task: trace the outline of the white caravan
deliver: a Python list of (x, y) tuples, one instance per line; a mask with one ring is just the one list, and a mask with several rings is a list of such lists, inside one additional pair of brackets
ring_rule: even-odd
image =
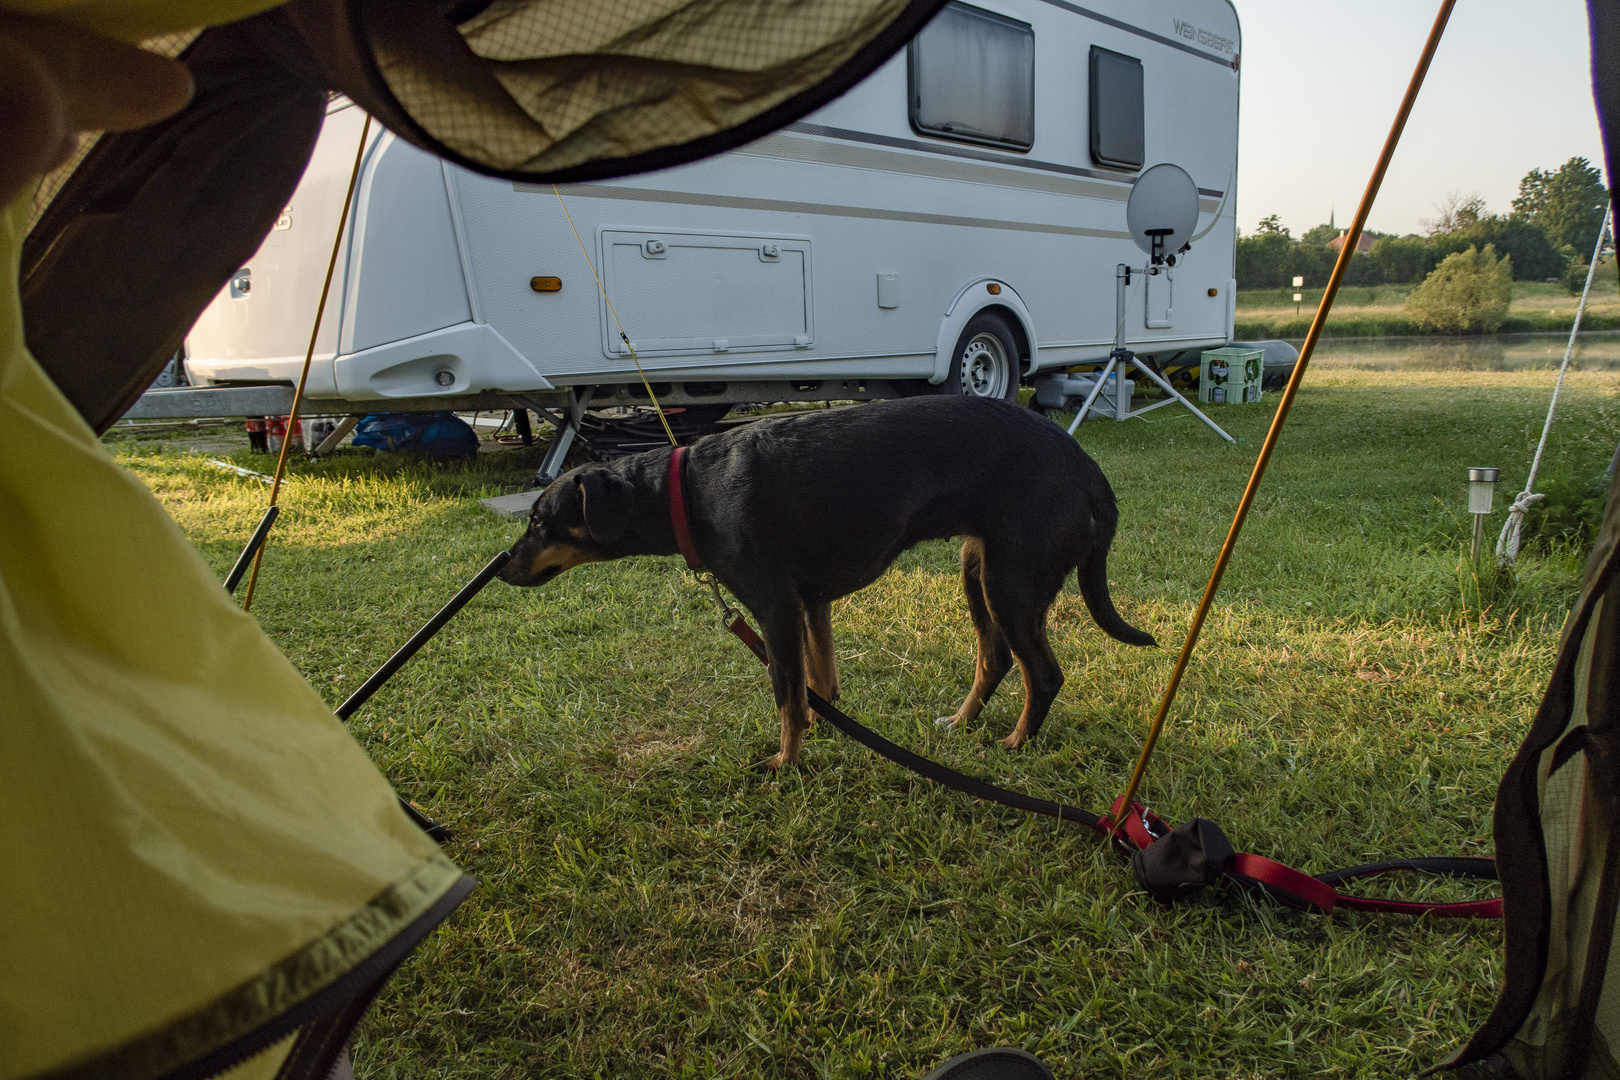
[[(469, 402), (546, 405), (645, 400), (636, 361), (662, 398), (676, 404), (861, 398), (934, 391), (1010, 397), (1031, 374), (1105, 360), (1115, 340), (1115, 265), (1142, 262), (1124, 221), (1132, 181), (1148, 166), (1170, 161), (1194, 177), (1201, 211), (1192, 244), (1164, 274), (1132, 279), (1125, 338), (1137, 353), (1166, 355), (1227, 344), (1232, 339), (1240, 36), (1236, 12), (1226, 0), (980, 0), (950, 3), (910, 45), (847, 94), (803, 120), (741, 149), (665, 171), (559, 189), (486, 178), (432, 157), (373, 126), (307, 388), (312, 412), (469, 407)], [(195, 385), (287, 383), (297, 379), (364, 117), (341, 99), (333, 103), (309, 169), (284, 214), (258, 251), (201, 317), (188, 339), (188, 376)]]

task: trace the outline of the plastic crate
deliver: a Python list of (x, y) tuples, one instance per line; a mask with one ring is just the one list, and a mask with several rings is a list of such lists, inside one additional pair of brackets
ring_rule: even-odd
[(1240, 404), (1258, 402), (1260, 397), (1264, 353), (1260, 350), (1226, 347), (1201, 353), (1198, 397), (1202, 404)]

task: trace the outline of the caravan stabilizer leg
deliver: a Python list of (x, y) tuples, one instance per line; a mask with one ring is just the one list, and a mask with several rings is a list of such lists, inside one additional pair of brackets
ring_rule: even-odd
[(578, 426), (594, 391), (594, 387), (586, 386), (569, 389), (569, 401), (565, 416), (560, 417), (548, 410), (540, 409), (536, 410), (553, 424), (556, 432), (535, 477), (537, 487), (544, 488), (554, 481), (563, 471), (563, 462), (578, 432)]

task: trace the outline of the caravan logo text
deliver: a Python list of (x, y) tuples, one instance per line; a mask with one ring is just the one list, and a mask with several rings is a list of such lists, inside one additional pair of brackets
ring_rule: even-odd
[(1234, 52), (1234, 44), (1232, 40), (1195, 26), (1190, 23), (1177, 19), (1172, 22), (1175, 35), (1203, 46), (1229, 55)]

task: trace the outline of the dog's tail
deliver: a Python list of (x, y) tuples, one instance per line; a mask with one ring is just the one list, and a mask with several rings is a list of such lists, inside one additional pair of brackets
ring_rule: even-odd
[(1077, 569), (1078, 583), (1085, 602), (1095, 622), (1108, 635), (1126, 644), (1145, 647), (1157, 645), (1153, 636), (1130, 625), (1122, 618), (1113, 605), (1108, 589), (1106, 565), (1107, 546), (1100, 546)]

